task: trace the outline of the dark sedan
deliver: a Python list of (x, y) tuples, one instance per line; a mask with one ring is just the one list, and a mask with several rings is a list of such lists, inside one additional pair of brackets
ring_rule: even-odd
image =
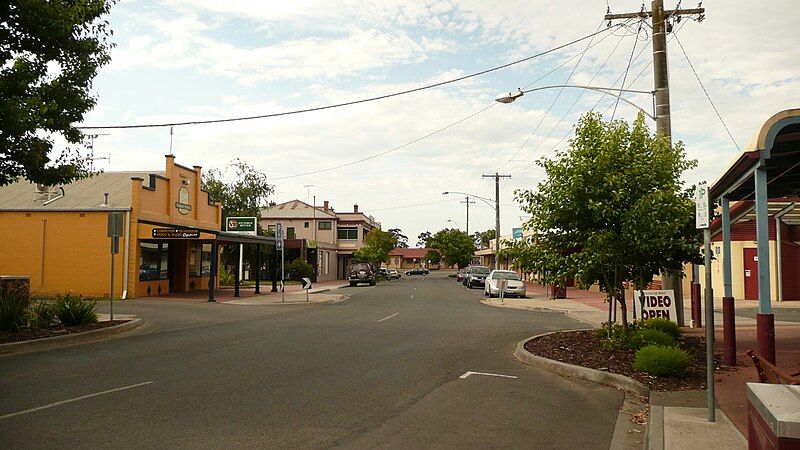
[(405, 272), (406, 275), (427, 275), (428, 271), (422, 268), (415, 268)]

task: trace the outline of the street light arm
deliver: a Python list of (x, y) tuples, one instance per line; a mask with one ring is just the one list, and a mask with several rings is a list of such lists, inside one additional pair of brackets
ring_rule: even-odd
[(655, 95), (655, 91), (649, 91), (625, 89), (608, 88), (604, 87), (581, 85), (550, 85), (524, 90), (519, 90), (498, 97), (496, 101), (503, 103), (509, 103), (526, 93), (549, 89), (560, 88), (573, 88), (589, 90), (612, 96), (626, 103), (640, 111), (652, 120), (656, 120), (655, 112), (652, 114), (618, 94), (619, 93), (631, 93)]
[(487, 204), (493, 208), (495, 208), (495, 201), (487, 198), (463, 192), (455, 191), (446, 191), (442, 193), (443, 195), (452, 194), (456, 194), (463, 195), (480, 200)]

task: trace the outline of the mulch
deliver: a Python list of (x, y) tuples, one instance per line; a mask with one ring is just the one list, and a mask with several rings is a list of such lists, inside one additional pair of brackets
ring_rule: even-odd
[[(558, 332), (525, 342), (525, 349), (536, 355), (570, 364), (582, 366), (628, 376), (644, 384), (649, 385), (651, 390), (662, 391), (704, 390), (706, 386), (705, 341), (703, 337), (695, 336), (682, 336), (678, 341), (678, 345), (692, 356), (692, 362), (687, 370), (685, 378), (658, 377), (634, 370), (633, 365), (636, 350), (605, 350), (602, 346), (604, 339), (593, 330), (589, 331), (578, 331)], [(715, 355), (715, 373), (729, 369), (720, 367), (720, 358)]]
[(93, 330), (100, 329), (128, 322), (128, 320), (115, 320), (113, 321), (105, 321), (77, 326), (68, 327), (60, 326), (53, 326), (48, 328), (38, 329), (34, 329), (26, 328), (16, 332), (0, 334), (0, 344), (25, 341), (85, 332)]

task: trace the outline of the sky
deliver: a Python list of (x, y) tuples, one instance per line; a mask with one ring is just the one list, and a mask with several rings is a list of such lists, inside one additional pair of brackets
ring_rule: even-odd
[[(593, 109), (608, 118), (634, 120), (638, 110), (609, 96), (578, 89), (546, 89), (525, 95), (510, 105), (492, 101), (500, 94), (517, 88), (572, 84), (612, 87), (651, 91), (653, 87), (650, 25), (632, 21), (608, 31), (603, 14), (639, 11), (642, 3), (628, 0), (491, 1), (481, 0), (449, 1), (393, 0), (359, 1), (127, 0), (114, 5), (109, 18), (116, 43), (110, 64), (101, 69), (92, 89), (99, 101), (81, 125), (92, 126), (203, 120), (275, 113), (373, 97), (454, 78), (521, 59), (602, 30), (597, 36), (502, 70), (439, 87), (379, 101), (295, 115), (238, 122), (174, 127), (171, 148), (179, 164), (224, 170), (237, 157), (267, 174), (276, 189), (271, 201), (329, 201), (336, 211), (360, 210), (375, 217), (385, 229), (400, 228), (414, 246), (418, 233), (450, 227), (466, 228), (464, 197), (441, 192), (457, 191), (494, 199), (494, 181), (481, 175), (498, 172), (512, 176), (500, 182), (501, 234), (509, 234), (527, 219), (514, 200), (515, 189), (534, 189), (544, 176), (534, 161), (565, 149), (579, 116)], [(716, 179), (766, 119), (780, 110), (800, 106), (800, 29), (796, 22), (800, 6), (795, 0), (753, 1), (705, 1), (705, 20), (683, 19), (668, 37), (673, 139), (683, 141), (688, 155), (700, 164), (684, 178), (688, 184)], [(95, 156), (110, 155), (110, 160), (96, 160), (95, 167), (105, 170), (162, 170), (170, 145), (170, 128), (96, 131)], [(494, 208), (481, 199), (469, 207), (469, 232), (494, 228)], [(653, 106), (648, 94), (625, 94), (625, 98), (649, 112)], [(693, 73), (680, 43), (730, 132), (730, 137)], [(667, 0), (665, 7), (671, 10), (678, 0)]]

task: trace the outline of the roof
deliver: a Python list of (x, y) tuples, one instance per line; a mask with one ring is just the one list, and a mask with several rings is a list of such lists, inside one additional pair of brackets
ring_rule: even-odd
[(429, 248), (400, 248), (398, 247), (390, 252), (390, 256), (399, 256), (405, 259), (421, 259), (425, 257), (428, 251), (433, 250)]
[[(62, 210), (104, 210), (127, 209), (131, 208), (131, 198), (132, 190), (131, 177), (140, 177), (146, 179), (152, 174), (163, 175), (163, 172), (126, 172), (105, 172), (64, 185), (48, 188), (50, 195), (37, 195), (38, 190), (36, 185), (26, 180), (19, 181), (0, 187), (0, 210), (16, 210), (20, 211), (41, 210), (57, 211)], [(104, 193), (110, 194), (108, 204), (104, 205)], [(56, 199), (49, 202), (45, 205), (45, 199)], [(63, 187), (63, 197), (57, 198), (61, 193)]]
[(316, 217), (316, 219), (336, 219), (335, 213), (331, 210), (327, 210), (317, 205), (315, 214), (314, 210), (314, 206), (308, 204), (302, 201), (296, 199), (261, 209), (261, 219), (312, 219)]
[(753, 198), (754, 186), (752, 182), (754, 171), (763, 157), (766, 167), (769, 197), (779, 197), (796, 196), (800, 190), (800, 138), (800, 107), (778, 112), (764, 122), (758, 131), (718, 179), (710, 186), (710, 198), (715, 199), (724, 195), (731, 200), (744, 200)]

